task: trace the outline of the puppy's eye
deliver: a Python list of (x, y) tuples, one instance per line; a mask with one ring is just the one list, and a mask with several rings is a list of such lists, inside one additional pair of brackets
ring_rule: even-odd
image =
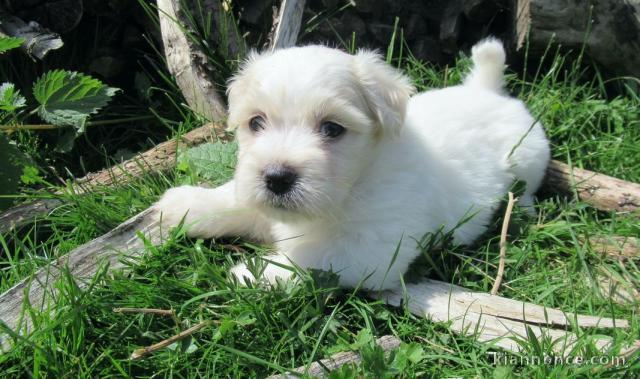
[(257, 132), (265, 128), (265, 121), (263, 117), (261, 116), (255, 116), (249, 121), (249, 125), (250, 129), (254, 132)]
[(344, 133), (346, 129), (340, 125), (336, 123), (328, 121), (324, 121), (320, 126), (319, 131), (321, 135), (327, 138), (334, 139), (338, 137)]

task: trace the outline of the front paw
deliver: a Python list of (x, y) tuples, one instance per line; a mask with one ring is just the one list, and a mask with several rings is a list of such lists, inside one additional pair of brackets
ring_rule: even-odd
[(250, 283), (254, 283), (256, 279), (255, 278), (248, 268), (246, 264), (238, 264), (230, 269), (230, 274), (236, 278), (239, 284), (244, 285), (248, 282)]
[(194, 212), (197, 212), (197, 204), (194, 204), (194, 200), (198, 197), (199, 188), (192, 186), (181, 186), (167, 190), (160, 199), (153, 207), (160, 213), (160, 218), (163, 226), (168, 227), (174, 227), (180, 224), (184, 219), (186, 224)]

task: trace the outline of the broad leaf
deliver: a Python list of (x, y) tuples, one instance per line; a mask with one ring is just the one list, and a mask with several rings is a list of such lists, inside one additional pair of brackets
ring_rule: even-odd
[(0, 87), (0, 110), (11, 112), (21, 107), (24, 107), (26, 103), (26, 99), (20, 95), (19, 91), (15, 89), (14, 83), (3, 83)]
[(208, 180), (214, 184), (220, 184), (226, 181), (232, 177), (236, 161), (236, 153), (237, 147), (235, 143), (227, 143), (217, 142), (215, 143), (206, 143), (189, 149), (179, 155), (178, 167), (184, 171), (188, 171), (192, 174), (202, 179)]
[(46, 72), (34, 85), (34, 96), (40, 105), (37, 109), (40, 116), (46, 121), (58, 126), (74, 126), (80, 133), (84, 131), (85, 124), (88, 117), (106, 105), (118, 89), (106, 86), (101, 81), (80, 73), (60, 70)]
[(24, 39), (22, 38), (8, 37), (0, 37), (0, 54), (12, 49), (19, 47), (24, 41)]

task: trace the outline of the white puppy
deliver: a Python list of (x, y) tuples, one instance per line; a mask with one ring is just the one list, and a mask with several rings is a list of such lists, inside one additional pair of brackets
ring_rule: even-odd
[[(214, 189), (186, 186), (170, 189), (155, 206), (163, 212), (164, 225), (177, 225), (184, 217), (188, 235), (200, 237), (239, 235), (275, 243), (277, 254), (265, 258), (278, 264), (268, 264), (261, 275), (268, 281), (291, 276), (292, 272), (280, 265), (336, 271), (343, 286), (382, 289), (397, 288), (406, 269), (420, 253), (416, 241), (428, 232), (453, 228), (466, 216), (474, 216), (454, 231), (456, 242), (468, 245), (484, 231), (500, 201), (516, 179), (525, 181), (528, 187), (520, 200), (525, 207), (533, 204), (532, 196), (542, 181), (549, 158), (549, 146), (542, 128), (530, 115), (522, 102), (502, 94), (505, 53), (499, 40), (486, 40), (472, 48), (473, 68), (463, 85), (412, 95), (414, 91), (409, 79), (368, 50), (354, 55), (321, 46), (299, 47), (252, 55), (229, 84), (229, 127), (235, 129), (239, 146), (238, 163), (233, 181)], [(243, 263), (231, 269), (234, 276), (256, 280)]]

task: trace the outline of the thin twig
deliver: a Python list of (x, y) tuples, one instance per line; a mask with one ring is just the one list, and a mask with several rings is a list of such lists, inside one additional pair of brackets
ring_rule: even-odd
[[(68, 125), (39, 124), (10, 124), (8, 125), (0, 125), (0, 130), (8, 132), (12, 132), (18, 130), (51, 130), (63, 128), (68, 127)], [(89, 121), (85, 124), (88, 126), (95, 126), (115, 124), (153, 119), (155, 116), (138, 116), (134, 117), (107, 120)]]
[(128, 308), (114, 308), (112, 312), (119, 313), (136, 313), (153, 314), (172, 317), (175, 316), (175, 311), (171, 309), (171, 310), (160, 309), (148, 308)]
[(426, 338), (418, 335), (416, 335), (415, 338), (420, 340), (432, 346), (447, 352), (451, 354), (456, 354), (455, 351), (444, 346), (433, 342)]
[(142, 348), (136, 350), (131, 354), (130, 359), (133, 360), (139, 359), (151, 354), (158, 350), (162, 349), (197, 332), (212, 323), (211, 321), (204, 321), (184, 331), (180, 333), (169, 338), (159, 342), (153, 345)]
[[(302, 376), (306, 377), (323, 378), (328, 377), (330, 372), (338, 369), (347, 364), (357, 364), (363, 360), (359, 352), (352, 351), (348, 351), (335, 354), (329, 358), (320, 360), (312, 363), (311, 365), (299, 367), (288, 373), (271, 375), (267, 379), (285, 379)], [(393, 335), (386, 335), (379, 338), (374, 342), (387, 354), (396, 349), (401, 345), (402, 341)]]
[(493, 295), (496, 295), (500, 287), (503, 278), (506, 254), (506, 243), (507, 233), (511, 215), (515, 201), (514, 197), (512, 192), (508, 192), (508, 202), (503, 222), (502, 227), (499, 246), (500, 252), (498, 271), (495, 281), (490, 293)]

